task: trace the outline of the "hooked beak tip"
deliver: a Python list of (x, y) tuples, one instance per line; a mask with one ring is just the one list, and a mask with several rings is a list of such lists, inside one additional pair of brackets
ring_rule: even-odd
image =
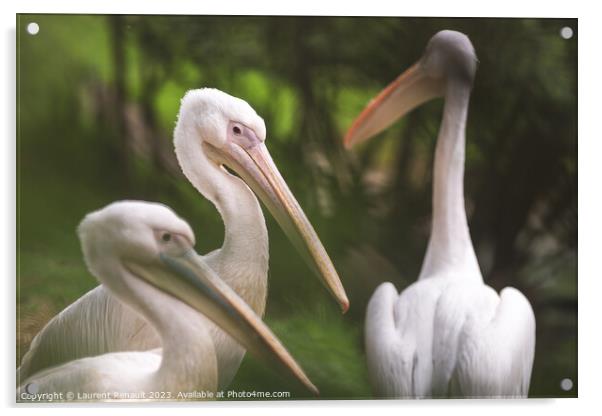
[(350, 305), (349, 300), (345, 298), (341, 303), (342, 313), (345, 314), (348, 310)]
[(348, 134), (344, 137), (343, 142), (345, 149), (350, 150), (353, 146), (350, 133), (346, 133)]
[(351, 126), (347, 131), (343, 140), (344, 147), (348, 150), (352, 148), (358, 142), (357, 133), (358, 126), (364, 121), (366, 110), (356, 118)]

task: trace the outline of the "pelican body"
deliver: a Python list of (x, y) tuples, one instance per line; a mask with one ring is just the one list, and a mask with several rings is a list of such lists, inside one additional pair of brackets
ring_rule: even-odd
[(206, 318), (210, 319), (240, 342), (256, 356), (285, 368), (313, 392), (318, 392), (282, 345), (249, 306), (225, 284), (193, 249), (195, 237), (188, 224), (166, 207), (160, 204), (121, 200), (86, 216), (78, 229), (86, 264), (108, 291), (155, 329), (161, 340), (161, 348), (144, 351), (116, 352), (76, 359), (54, 367), (47, 368), (28, 377), (18, 391), (16, 399), (25, 401), (46, 394), (61, 395), (62, 400), (170, 399), (175, 400), (192, 391), (215, 392), (218, 388), (218, 363), (215, 348), (206, 325)]
[[(174, 137), (175, 152), (184, 174), (196, 189), (216, 206), (224, 222), (225, 236), (222, 247), (203, 256), (204, 260), (259, 316), (263, 316), (266, 304), (269, 249), (267, 227), (257, 196), (261, 199), (314, 272), (339, 303), (345, 312), (348, 307), (348, 299), (335, 269), (316, 233), (273, 162), (265, 145), (266, 131), (265, 123), (245, 101), (215, 89), (205, 88), (188, 92), (182, 100)], [(83, 296), (52, 319), (34, 339), (17, 372), (17, 382), (42, 369), (78, 358), (110, 352), (153, 349), (160, 346), (160, 338), (152, 326), (114, 298), (101, 284)], [(245, 351), (232, 337), (206, 319), (206, 331), (212, 339), (217, 355), (220, 388), (225, 388), (237, 372)], [(239, 176), (228, 173), (224, 165), (236, 172)]]
[(375, 291), (368, 304), (365, 323), (365, 345), (371, 382), (376, 394), (382, 397), (420, 398), (431, 397), (527, 397), (535, 348), (535, 319), (530, 303), (518, 290), (510, 287), (503, 289), (499, 295), (484, 283), (471, 240), (465, 211), (463, 186), (465, 151), (465, 130), (470, 95), (476, 70), (476, 56), (469, 38), (459, 32), (441, 31), (431, 39), (422, 58), (381, 92), (358, 117), (346, 135), (345, 144), (349, 147), (377, 134), (407, 112), (430, 99), (443, 96), (445, 100), (442, 122), (435, 151), (434, 168), (432, 231), (418, 280), (399, 294), (392, 283), (383, 283)]

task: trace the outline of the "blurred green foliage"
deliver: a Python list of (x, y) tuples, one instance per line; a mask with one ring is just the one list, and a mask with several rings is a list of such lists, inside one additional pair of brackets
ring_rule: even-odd
[[(577, 40), (560, 38), (560, 28), (570, 26), (577, 35), (576, 19), (472, 19), (178, 16), (18, 15), (18, 58), (18, 361), (43, 323), (96, 284), (83, 263), (74, 229), (86, 213), (117, 199), (133, 198), (163, 201), (189, 220), (197, 234), (199, 251), (206, 252), (220, 246), (224, 228), (213, 206), (197, 194), (178, 169), (170, 141), (180, 99), (188, 89), (211, 86), (247, 100), (267, 122), (269, 151), (322, 239), (340, 273), (351, 299), (351, 310), (343, 317), (268, 214), (270, 237), (270, 290), (266, 319), (322, 391), (322, 398), (370, 398), (362, 335), (364, 307), (375, 287), (382, 281), (393, 281), (400, 290), (416, 279), (429, 234), (433, 150), (441, 115), (441, 99), (423, 106), (356, 151), (348, 153), (342, 149), (341, 138), (355, 116), (373, 95), (419, 58), (428, 39), (440, 29), (458, 29), (472, 38), (479, 60), (467, 131), (466, 202), (473, 239), (487, 283), (498, 289), (511, 284), (524, 292), (533, 304), (537, 319), (537, 347), (530, 396), (535, 397), (575, 396), (577, 391), (577, 119), (576, 88)], [(247, 356), (231, 388), (235, 390), (292, 390), (296, 399), (306, 395)], [(570, 393), (560, 390), (560, 379), (571, 377), (576, 385)], [(34, 20), (41, 30), (33, 37), (24, 30)]]

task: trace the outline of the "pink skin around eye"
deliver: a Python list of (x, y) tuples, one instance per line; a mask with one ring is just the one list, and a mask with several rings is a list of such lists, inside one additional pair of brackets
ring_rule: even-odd
[(257, 136), (254, 131), (243, 124), (231, 121), (228, 125), (228, 130), (227, 134), (228, 140), (239, 145), (240, 146), (245, 149), (249, 149), (261, 143), (262, 142)]
[(179, 247), (183, 248), (187, 248), (194, 247), (194, 243), (188, 236), (181, 234), (168, 231), (155, 231), (156, 234), (159, 240), (162, 244), (174, 244)]
[(190, 240), (190, 239), (187, 235), (181, 234), (171, 233), (171, 240), (175, 243), (180, 247), (185, 249), (188, 248), (194, 247), (194, 242)]

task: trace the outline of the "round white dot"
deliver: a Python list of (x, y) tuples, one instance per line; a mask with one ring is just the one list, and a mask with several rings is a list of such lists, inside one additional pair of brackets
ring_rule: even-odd
[(33, 22), (27, 25), (27, 32), (31, 35), (36, 35), (39, 31), (39, 26), (37, 23)]
[(560, 385), (561, 389), (565, 391), (570, 391), (573, 387), (573, 383), (571, 379), (570, 378), (566, 378), (562, 380), (561, 379)]
[(30, 394), (34, 394), (38, 393), (39, 389), (39, 386), (35, 383), (28, 383), (25, 387), (26, 392)]
[(568, 27), (564, 27), (560, 30), (560, 34), (563, 39), (571, 39), (573, 36), (573, 32), (572, 28)]

